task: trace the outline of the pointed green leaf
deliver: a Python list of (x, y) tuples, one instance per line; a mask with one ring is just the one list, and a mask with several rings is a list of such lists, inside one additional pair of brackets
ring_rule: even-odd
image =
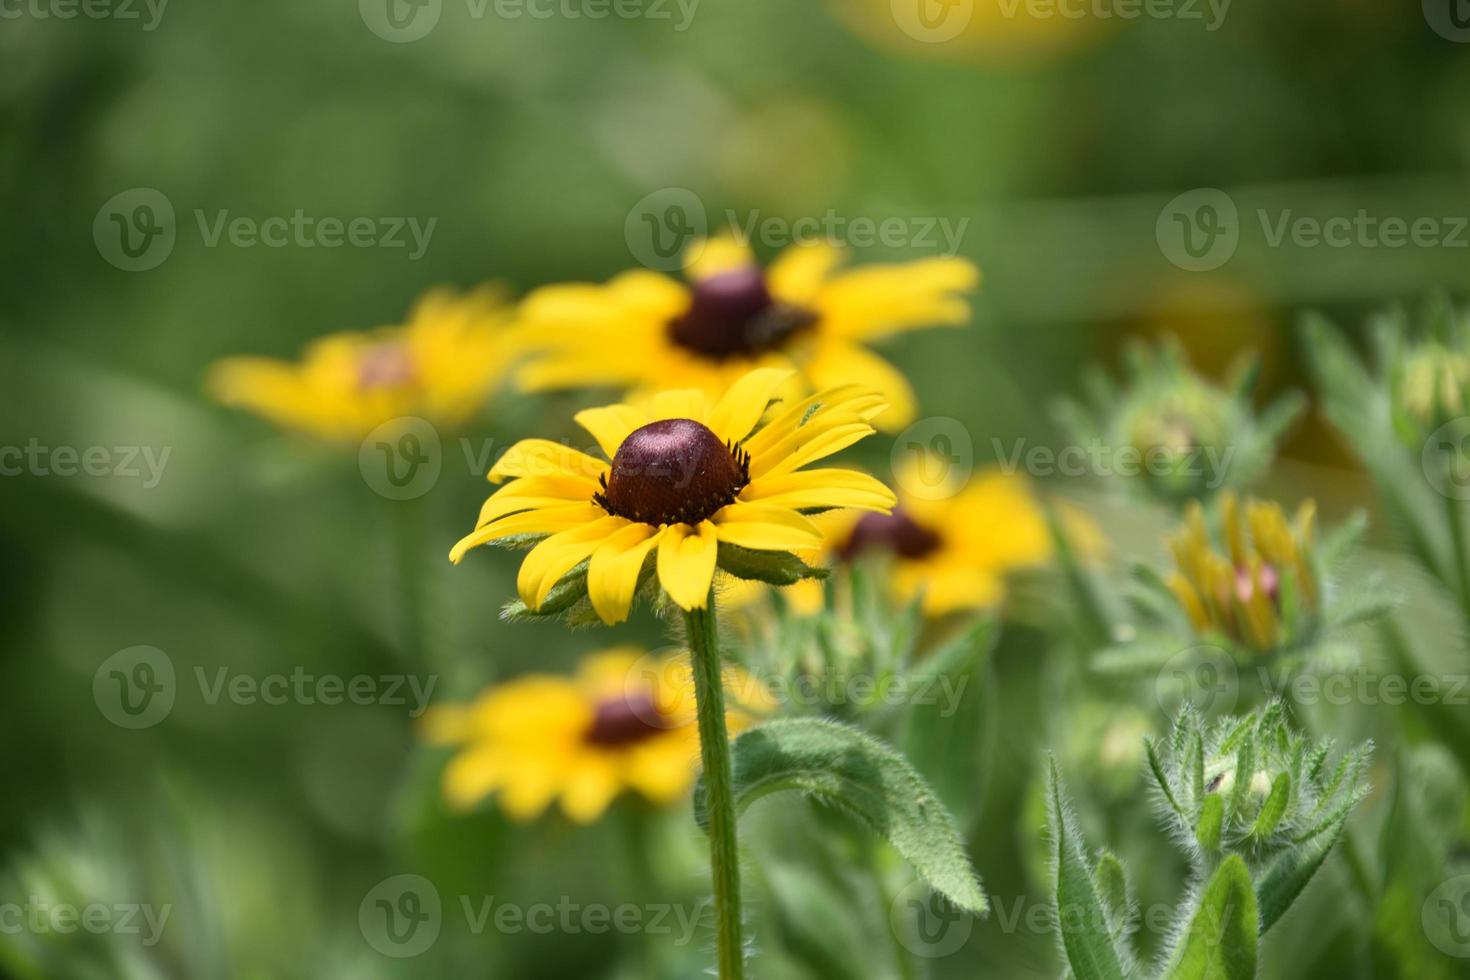
[(1258, 918), (1256, 895), (1244, 860), (1233, 853), (1224, 861), (1205, 885), (1187, 931), (1166, 975), (1167, 980), (1254, 980), (1257, 966)]
[(1276, 829), (1285, 813), (1290, 796), (1291, 786), (1291, 778), (1289, 773), (1283, 772), (1276, 777), (1269, 794), (1258, 813), (1249, 835), (1256, 841), (1261, 841), (1268, 837)]
[(1345, 818), (1328, 832), (1319, 834), (1305, 844), (1290, 848), (1275, 859), (1258, 875), (1257, 894), (1263, 933), (1278, 921), (1304, 889), (1325, 860), (1341, 833), (1345, 822)]
[(1056, 890), (1057, 922), (1067, 960), (1077, 980), (1122, 980), (1126, 974), (1109, 928), (1104, 904), (1084, 853), (1083, 843), (1065, 801), (1056, 765), (1052, 759), (1050, 795), (1048, 809), (1056, 861)]
[[(771, 722), (741, 734), (732, 744), (734, 792), (737, 808), (742, 811), (757, 799), (784, 790), (801, 791), (854, 816), (891, 843), (935, 891), (969, 913), (984, 914), (989, 907), (953, 821), (936, 794), (906, 759), (888, 746), (856, 728), (820, 719), (792, 719)], [(695, 814), (702, 827), (707, 824), (705, 789), (702, 779), (695, 789)]]
[(809, 566), (798, 557), (788, 552), (752, 550), (722, 542), (718, 546), (718, 564), (721, 569), (738, 578), (759, 581), (778, 586), (790, 585), (807, 578), (824, 578), (828, 574), (826, 569)]
[(1217, 793), (1211, 793), (1206, 796), (1200, 809), (1200, 814), (1196, 829), (1196, 838), (1201, 848), (1208, 854), (1217, 854), (1220, 850), (1223, 833), (1225, 804), (1223, 798)]

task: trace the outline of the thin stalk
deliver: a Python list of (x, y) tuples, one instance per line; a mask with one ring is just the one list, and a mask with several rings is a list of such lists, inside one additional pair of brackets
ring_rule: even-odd
[(685, 612), (686, 633), (691, 654), (697, 706), (698, 727), (706, 793), (716, 927), (718, 980), (742, 980), (744, 973), (741, 910), (735, 809), (733, 795), (731, 754), (726, 725), (726, 716), (715, 612), (715, 599), (712, 589), (705, 608)]
[(1470, 555), (1467, 555), (1463, 512), (1464, 502), (1449, 495), (1445, 495), (1445, 509), (1454, 564), (1455, 589), (1463, 615), (1470, 622)]

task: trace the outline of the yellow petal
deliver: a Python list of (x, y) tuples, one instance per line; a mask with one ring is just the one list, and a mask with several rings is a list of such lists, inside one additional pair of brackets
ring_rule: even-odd
[(798, 306), (805, 306), (811, 303), (829, 274), (843, 261), (844, 253), (840, 248), (823, 242), (788, 247), (772, 262), (767, 271), (768, 286), (772, 294), (783, 301)]
[(659, 547), (657, 569), (660, 583), (673, 601), (685, 610), (705, 608), (717, 558), (718, 542), (714, 526), (708, 521), (703, 521), (696, 529), (686, 525), (673, 525), (667, 528)]
[(709, 414), (709, 401), (703, 392), (697, 389), (681, 389), (659, 392), (651, 398), (649, 415), (652, 420), (679, 419), (689, 419), (703, 423), (707, 421)]
[(758, 550), (794, 551), (818, 548), (822, 545), (822, 533), (809, 519), (791, 509), (757, 504), (738, 502), (720, 509), (710, 520), (715, 524), (718, 540), (742, 547)]
[(608, 464), (571, 447), (543, 439), (526, 439), (515, 444), (498, 459), (487, 476), (493, 482), (499, 482), (507, 477), (572, 476), (594, 480), (608, 471)]
[(561, 794), (561, 807), (569, 818), (579, 824), (589, 824), (600, 818), (621, 787), (616, 766), (608, 759), (598, 754), (591, 753), (577, 757), (566, 777)]
[(778, 476), (790, 473), (809, 463), (832, 455), (874, 433), (875, 429), (866, 422), (847, 417), (852, 420), (828, 426), (803, 427), (768, 451), (752, 458), (750, 472), (753, 479)]
[(623, 442), (629, 434), (652, 420), (650, 414), (642, 408), (624, 404), (582, 410), (574, 416), (576, 422), (592, 435), (608, 458), (612, 459)]
[(748, 244), (739, 241), (730, 235), (720, 235), (691, 242), (685, 253), (684, 274), (691, 281), (696, 281), (756, 264)]
[(887, 408), (881, 393), (861, 385), (844, 385), (836, 388), (822, 390), (777, 412), (760, 430), (746, 440), (744, 446), (753, 455), (759, 455), (799, 430), (816, 431), (812, 426), (822, 427), (853, 419), (869, 420)]
[(513, 480), (492, 494), (482, 506), (476, 525), (481, 526), (512, 513), (548, 506), (557, 506), (575, 503), (588, 503), (600, 487), (596, 482), (580, 477), (531, 477)]
[(912, 388), (903, 374), (886, 360), (859, 345), (837, 340), (830, 340), (821, 344), (805, 369), (814, 386), (822, 388), (844, 383), (857, 383), (880, 392), (888, 403), (888, 408), (876, 417), (876, 424), (887, 431), (896, 431), (910, 424), (917, 415), (917, 400)]
[(958, 294), (973, 291), (979, 283), (979, 270), (969, 261), (955, 257), (926, 259), (913, 262), (871, 265), (841, 273), (827, 280), (815, 303), (824, 328), (835, 334), (855, 340), (866, 340), (900, 331), (936, 325), (960, 325), (970, 320), (970, 303)]
[(526, 555), (519, 572), (517, 586), (522, 601), (532, 609), (539, 609), (547, 594), (568, 571), (590, 556), (601, 544), (629, 524), (625, 519), (609, 516), (579, 527), (560, 532), (541, 542)]
[(469, 550), (495, 540), (522, 535), (551, 534), (585, 525), (606, 516), (606, 512), (595, 504), (574, 504), (561, 506), (548, 506), (508, 516), (478, 528), (455, 544), (450, 554), (450, 560), (458, 564)]
[(823, 468), (791, 473), (782, 476), (757, 478), (742, 490), (739, 496), (740, 500), (799, 510), (823, 508), (854, 508), (888, 511), (896, 504), (895, 494), (880, 481), (867, 474), (843, 468)]
[(629, 523), (600, 544), (591, 556), (587, 579), (588, 594), (595, 611), (604, 622), (610, 625), (626, 620), (638, 582), (640, 570), (649, 551), (658, 544), (662, 531), (646, 524)]
[(467, 809), (483, 799), (497, 788), (504, 776), (503, 754), (497, 748), (486, 746), (472, 746), (454, 757), (446, 766), (443, 778), (443, 786), (446, 798), (451, 805), (458, 809)]
[(710, 413), (708, 426), (720, 439), (735, 443), (744, 439), (761, 419), (777, 389), (793, 375), (794, 371), (778, 368), (763, 368), (749, 372), (732, 384)]

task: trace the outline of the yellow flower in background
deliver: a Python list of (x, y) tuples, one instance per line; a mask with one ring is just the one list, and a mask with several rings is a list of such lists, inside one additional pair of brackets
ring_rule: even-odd
[(662, 392), (641, 405), (622, 404), (580, 411), (575, 419), (595, 439), (610, 462), (546, 440), (522, 440), (505, 453), (488, 474), (492, 482), (513, 478), (485, 501), (475, 531), (454, 545), (449, 558), (457, 564), (471, 548), (497, 541), (547, 535), (524, 559), (517, 581), (521, 600), (537, 611), (555, 585), (586, 562), (586, 590), (596, 614), (608, 624), (626, 619), (647, 558), (656, 551), (654, 574), (673, 602), (685, 610), (704, 608), (723, 544), (758, 551), (792, 552), (820, 547), (822, 534), (803, 511), (847, 507), (885, 511), (895, 502), (891, 491), (871, 476), (842, 468), (801, 469), (874, 433), (869, 420), (886, 406), (882, 394), (859, 385), (836, 387), (775, 411), (764, 425), (760, 423), (778, 389), (789, 380), (790, 371), (761, 368), (742, 377), (716, 402), (698, 390)]
[(1221, 532), (1225, 545), (1223, 553), (1215, 548), (1200, 504), (1194, 502), (1187, 511), (1184, 526), (1167, 541), (1178, 568), (1165, 580), (1198, 631), (1215, 630), (1261, 652), (1272, 649), (1286, 640), (1282, 614), (1283, 594), (1289, 590), (1294, 608), (1311, 613), (1318, 607), (1319, 585), (1312, 566), (1316, 505), (1310, 500), (1302, 502), (1293, 521), (1289, 522), (1279, 504), (1248, 500), (1242, 508), (1235, 494), (1226, 492), (1220, 499)]
[(603, 285), (569, 284), (544, 287), (527, 295), (518, 316), (527, 343), (541, 352), (518, 375), (530, 390), (605, 385), (626, 388), (634, 401), (650, 390), (686, 386), (717, 396), (748, 371), (759, 366), (795, 367), (813, 390), (858, 382), (881, 391), (890, 405), (877, 424), (888, 430), (908, 425), (915, 413), (915, 396), (903, 374), (864, 345), (889, 335), (926, 326), (966, 324), (971, 316), (965, 293), (975, 290), (980, 276), (974, 265), (961, 258), (933, 258), (840, 270), (844, 252), (828, 245), (795, 245), (762, 270), (747, 247), (727, 237), (696, 243), (685, 256), (688, 285), (647, 270), (625, 272)]
[(404, 325), (359, 332), (342, 332), (321, 338), (308, 345), (299, 363), (260, 357), (232, 357), (213, 364), (205, 383), (212, 396), (222, 404), (256, 413), (277, 425), (331, 441), (356, 442), (383, 423), (404, 416), (419, 416), (448, 426), (461, 423), (478, 410), (509, 367), (514, 352), (506, 330), (511, 310), (502, 289), (483, 287), (461, 295), (443, 287), (429, 292), (417, 303)]
[[(696, 777), (699, 752), (692, 674), (687, 657), (655, 658), (634, 647), (617, 647), (583, 658), (575, 677), (544, 674), (527, 675), (488, 689), (468, 705), (437, 706), (424, 716), (424, 737), (434, 744), (460, 746), (444, 772), (445, 798), (456, 808), (468, 808), (493, 795), (509, 818), (524, 822), (539, 817), (554, 800), (571, 820), (585, 824), (597, 820), (620, 792), (633, 791), (659, 806), (678, 802), (688, 793)], [(727, 712), (726, 724), (733, 734), (749, 726), (770, 703), (762, 689), (736, 668), (726, 668), (728, 691), (749, 694), (750, 705), (738, 705)]]
[[(872, 552), (890, 555), (889, 583), (897, 599), (908, 603), (922, 592), (922, 609), (929, 616), (993, 607), (1005, 599), (1007, 574), (1050, 561), (1055, 549), (1045, 514), (1024, 477), (995, 470), (982, 471), (952, 493), (934, 493), (935, 482), (925, 477), (946, 463), (923, 455), (912, 459), (897, 473), (898, 503), (889, 514), (828, 515), (830, 553), (847, 562)], [(1083, 556), (1101, 551), (1101, 538), (1093, 525), (1078, 515), (1069, 515), (1067, 524), (1074, 548)]]

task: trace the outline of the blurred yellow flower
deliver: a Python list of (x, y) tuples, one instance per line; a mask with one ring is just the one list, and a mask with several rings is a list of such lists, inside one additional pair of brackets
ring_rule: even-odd
[[(889, 514), (834, 513), (828, 517), (828, 549), (840, 559), (850, 561), (866, 553), (881, 552), (890, 556), (889, 583), (897, 599), (906, 603), (922, 593), (924, 614), (932, 616), (995, 606), (1005, 598), (1008, 573), (1049, 562), (1055, 549), (1045, 514), (1023, 477), (994, 469), (983, 471), (950, 493), (934, 493), (934, 484), (924, 476), (942, 463), (926, 457), (912, 458), (897, 474), (898, 504)], [(1093, 524), (1076, 512), (1063, 515), (1073, 547), (1082, 556), (1102, 551), (1101, 537)]]
[[(617, 647), (583, 658), (575, 677), (544, 674), (528, 675), (488, 689), (467, 705), (437, 706), (424, 716), (423, 737), (431, 743), (461, 747), (446, 767), (443, 783), (447, 800), (456, 808), (468, 808), (493, 795), (509, 818), (523, 822), (539, 817), (554, 800), (571, 820), (585, 824), (597, 820), (617, 795), (628, 789), (661, 806), (677, 802), (688, 793), (697, 775), (699, 748), (692, 674), (687, 657), (653, 657), (634, 647)], [(766, 691), (736, 668), (727, 668), (726, 686), (734, 702), (725, 721), (732, 734), (748, 727), (772, 704)]]
[(1220, 499), (1221, 526), (1226, 548), (1223, 554), (1215, 549), (1200, 505), (1196, 502), (1187, 509), (1184, 526), (1167, 541), (1178, 568), (1165, 580), (1198, 631), (1214, 630), (1260, 651), (1272, 650), (1283, 641), (1282, 597), (1288, 589), (1297, 609), (1314, 612), (1318, 604), (1318, 584), (1312, 565), (1316, 504), (1309, 499), (1300, 505), (1294, 521), (1289, 523), (1279, 504), (1247, 500), (1243, 509), (1234, 493), (1226, 492)]
[(977, 288), (980, 274), (973, 264), (961, 258), (933, 258), (839, 270), (844, 253), (823, 243), (791, 246), (763, 271), (746, 246), (726, 236), (695, 243), (686, 254), (687, 285), (654, 271), (625, 272), (603, 285), (563, 283), (530, 292), (520, 307), (519, 320), (526, 342), (541, 353), (519, 372), (521, 383), (531, 389), (608, 385), (630, 389), (634, 401), (651, 389), (690, 386), (715, 396), (755, 366), (795, 366), (812, 389), (858, 382), (883, 392), (890, 406), (876, 423), (888, 430), (908, 425), (915, 413), (915, 395), (903, 374), (864, 345), (887, 335), (928, 326), (966, 324), (971, 314), (965, 294)]
[(421, 416), (432, 422), (453, 425), (464, 421), (478, 409), (504, 375), (515, 353), (507, 331), (510, 308), (503, 290), (488, 285), (461, 295), (445, 287), (428, 292), (416, 305), (405, 324), (360, 332), (340, 332), (316, 340), (307, 347), (299, 363), (260, 357), (231, 357), (215, 363), (207, 374), (206, 385), (213, 398), (223, 404), (253, 412), (286, 429), (298, 430), (325, 440), (348, 442), (360, 440), (379, 425), (403, 416)]
[(586, 593), (599, 618), (611, 625), (626, 618), (649, 556), (656, 553), (652, 573), (673, 602), (685, 610), (704, 608), (716, 569), (728, 547), (758, 551), (791, 552), (821, 547), (821, 532), (803, 512), (836, 507), (887, 510), (895, 499), (887, 487), (869, 475), (841, 468), (801, 469), (873, 433), (869, 420), (886, 405), (880, 393), (854, 384), (831, 389), (778, 410), (762, 425), (769, 405), (791, 372), (779, 369), (758, 369), (743, 376), (717, 401), (696, 390), (664, 391), (639, 404), (621, 404), (581, 411), (575, 418), (598, 443), (609, 462), (544, 439), (523, 440), (506, 452), (489, 472), (491, 482), (513, 478), (485, 501), (474, 531), (454, 545), (449, 558), (457, 564), (471, 548), (508, 539), (519, 545), (529, 536), (543, 536), (522, 562), (517, 587), (525, 606), (538, 611), (555, 585), (585, 562)]

